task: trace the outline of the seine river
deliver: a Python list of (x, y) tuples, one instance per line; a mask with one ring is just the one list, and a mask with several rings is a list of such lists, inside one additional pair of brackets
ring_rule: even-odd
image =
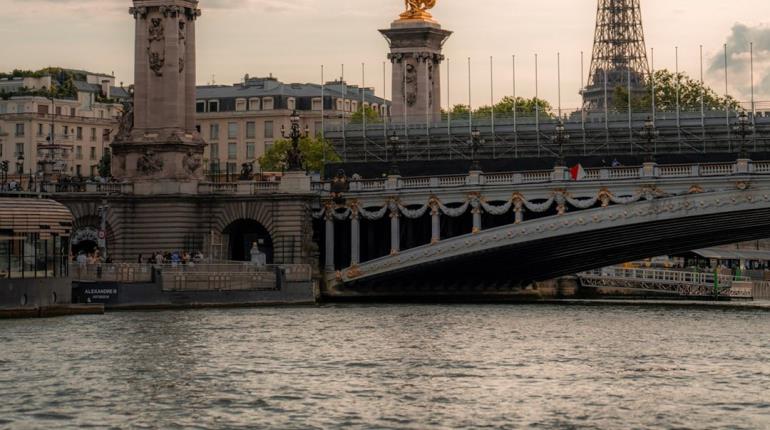
[(770, 428), (770, 313), (763, 311), (652, 307), (588, 306), (497, 306), (343, 305), (322, 307), (115, 313), (54, 319), (0, 321), (0, 428), (261, 428), (284, 429), (330, 428), (377, 429), (510, 428)]

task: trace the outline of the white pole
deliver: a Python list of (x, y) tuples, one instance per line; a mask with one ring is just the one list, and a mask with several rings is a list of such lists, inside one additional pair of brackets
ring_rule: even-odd
[(724, 44), (724, 67), (725, 89), (725, 115), (726, 123), (728, 134), (728, 151), (732, 153), (732, 144), (730, 120), (730, 111), (728, 99), (729, 94), (728, 73), (728, 57), (727, 44)]
[(362, 126), (363, 124), (362, 134), (364, 146), (364, 161), (368, 161), (367, 137), (366, 132), (367, 121), (366, 117), (365, 100), (365, 88), (366, 90), (365, 81), (365, 63), (361, 62), (362, 70), (362, 81), (360, 90), (361, 92), (361, 103), (360, 107), (362, 114)]
[(631, 70), (630, 65), (627, 68), (627, 93), (628, 122), (629, 140), (631, 153), (633, 154), (633, 136), (632, 113), (632, 97), (631, 92), (632, 88), (631, 83)]
[(651, 48), (651, 85), (652, 91), (651, 89), (652, 116), (653, 126), (656, 121), (656, 82), (655, 78), (654, 57), (654, 48)]
[(609, 116), (608, 95), (608, 80), (607, 73), (606, 69), (603, 69), (603, 74), (604, 80), (603, 84), (604, 98), (605, 127), (605, 133), (606, 139), (605, 141), (607, 146), (608, 154), (610, 149), (609, 146), (609, 121), (608, 114)]
[(473, 120), (472, 111), (472, 100), (471, 77), (471, 59), (472, 58), (468, 57), (468, 105), (469, 115), (468, 113), (469, 121), (469, 133), (473, 132), (472, 131), (472, 124)]
[(754, 121), (755, 107), (755, 94), (754, 71), (754, 59), (753, 42), (750, 42), (750, 69), (751, 91), (751, 101), (752, 117), (752, 121)]
[(496, 144), (495, 121), (495, 116), (494, 93), (494, 69), (493, 58), (494, 57), (490, 56), (490, 95), (491, 117), (492, 141), (492, 151), (493, 149), (492, 159), (496, 158)]
[[(583, 143), (583, 155), (586, 155), (587, 148), (586, 147), (587, 141), (586, 143), (585, 122), (585, 103), (586, 102), (582, 101), (581, 106), (581, 127)], [(580, 56), (580, 78), (581, 92), (583, 91), (584, 79), (584, 53), (585, 52), (581, 51)]]
[(703, 148), (703, 152), (706, 153), (706, 140), (705, 117), (705, 90), (703, 66), (703, 45), (699, 45), (700, 65), (700, 76), (701, 92), (700, 97), (701, 119), (702, 132)]
[(452, 108), (450, 98), (451, 93), (450, 90), (451, 85), (450, 82), (450, 60), (447, 56), (446, 61), (446, 74), (447, 96), (447, 133), (449, 141), (450, 151), (450, 159), (451, 157), (451, 126)]
[(560, 56), (560, 52), (557, 52), (557, 81), (558, 103), (558, 114), (560, 120), (562, 117), (561, 94), (561, 79)]
[(327, 158), (326, 152), (325, 135), (325, 90), (324, 69), (324, 65), (321, 65), (321, 133), (322, 145), (323, 163), (325, 168)]
[(388, 108), (386, 101), (387, 99), (386, 92), (387, 88), (386, 86), (387, 80), (386, 67), (386, 63), (384, 60), (382, 63), (383, 89), (382, 98), (384, 109), (381, 104), (380, 110), (383, 121), (383, 128), (385, 140), (386, 161), (387, 159), (387, 141), (388, 119), (389, 115)]
[(675, 91), (676, 113), (677, 136), (678, 142), (678, 149), (681, 153), (681, 134), (680, 111), (680, 89), (681, 81), (679, 71), (678, 46), (675, 46), (675, 74), (676, 80)]
[(513, 114), (513, 120), (514, 142), (514, 158), (517, 158), (518, 152), (518, 148), (517, 119), (517, 113), (516, 109), (517, 107), (516, 84), (516, 56), (512, 54), (512, 86), (513, 108), (512, 106)]
[(345, 161), (347, 161), (346, 140), (346, 110), (345, 108), (348, 102), (347, 97), (347, 85), (345, 81), (344, 74), (344, 63), (341, 66), (341, 79), (343, 87), (343, 99), (342, 126), (343, 148), (343, 157)]
[(402, 57), (403, 75), (403, 107), (404, 131), (406, 152), (406, 160), (409, 161), (409, 152), (408, 131), (407, 96), (407, 73), (406, 56)]
[(535, 107), (536, 137), (536, 142), (537, 146), (538, 156), (540, 156), (540, 136), (539, 113), (539, 102), (538, 97), (539, 93), (538, 82), (538, 55), (539, 54), (535, 53)]

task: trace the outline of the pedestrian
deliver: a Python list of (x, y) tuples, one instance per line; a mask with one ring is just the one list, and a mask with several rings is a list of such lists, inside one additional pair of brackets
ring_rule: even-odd
[(138, 264), (142, 264), (143, 262), (142, 254), (140, 254), (142, 253), (138, 254), (137, 262)]

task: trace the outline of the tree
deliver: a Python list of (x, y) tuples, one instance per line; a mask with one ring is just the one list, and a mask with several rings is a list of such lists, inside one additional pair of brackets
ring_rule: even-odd
[(382, 122), (379, 112), (373, 109), (369, 106), (364, 106), (363, 108), (359, 108), (356, 112), (352, 114), (350, 121), (351, 124), (362, 124), (365, 116), (367, 124), (380, 123)]
[(98, 173), (100, 177), (107, 178), (111, 177), (111, 153), (109, 149), (105, 149), (104, 153), (97, 167)]
[[(683, 111), (700, 111), (701, 105), (701, 96), (703, 96), (703, 103), (706, 111), (723, 111), (726, 105), (731, 111), (740, 109), (738, 102), (730, 95), (722, 97), (709, 87), (681, 72), (677, 74), (665, 69), (655, 71), (654, 78), (656, 111), (675, 111), (677, 107), (677, 81), (679, 86), (679, 109)], [(648, 80), (645, 95), (641, 96), (632, 95), (631, 100), (632, 110), (642, 111), (651, 109), (653, 84), (652, 80)], [(620, 86), (614, 89), (612, 107), (616, 110), (625, 112), (628, 108), (628, 93), (627, 88)]]
[[(506, 116), (513, 116), (514, 105), (517, 115), (528, 116), (533, 116), (538, 112), (544, 117), (553, 115), (553, 109), (549, 102), (545, 100), (537, 98), (528, 98), (516, 97), (515, 101), (513, 97), (505, 96), (501, 101), (494, 105), (494, 109), (495, 115)], [(491, 116), (492, 107), (488, 106), (481, 106), (474, 114)]]
[[(305, 168), (309, 171), (314, 172), (322, 172), (324, 165), (324, 151), (325, 153), (326, 162), (339, 162), (341, 159), (329, 141), (323, 140), (319, 137), (308, 137), (300, 139), (299, 146), (303, 156)], [(285, 139), (276, 141), (268, 151), (258, 160), (262, 169), (266, 171), (282, 171), (286, 165), (286, 158), (291, 146), (291, 141)]]

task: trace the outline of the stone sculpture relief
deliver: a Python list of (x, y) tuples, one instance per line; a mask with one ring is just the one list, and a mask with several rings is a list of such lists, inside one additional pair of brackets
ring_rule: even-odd
[(179, 20), (179, 34), (178, 38), (179, 50), (179, 72), (182, 73), (184, 69), (185, 65), (186, 43), (186, 24), (184, 20)]
[(151, 175), (159, 172), (163, 169), (164, 163), (162, 159), (152, 150), (147, 150), (137, 161), (137, 171), (144, 175)]
[(188, 151), (188, 152), (184, 157), (182, 161), (183, 167), (185, 171), (190, 175), (194, 175), (202, 165), (202, 162), (199, 156), (195, 155), (192, 151)]
[(165, 48), (164, 44), (165, 40), (165, 32), (162, 18), (151, 18), (148, 33), (149, 38), (148, 39), (149, 43), (148, 48), (149, 67), (154, 72), (156, 76), (162, 76), (162, 69), (165, 63)]
[(407, 62), (405, 69), (406, 69), (405, 84), (405, 89), (406, 101), (408, 106), (414, 106), (417, 101), (418, 86), (417, 77), (417, 67), (413, 64)]

